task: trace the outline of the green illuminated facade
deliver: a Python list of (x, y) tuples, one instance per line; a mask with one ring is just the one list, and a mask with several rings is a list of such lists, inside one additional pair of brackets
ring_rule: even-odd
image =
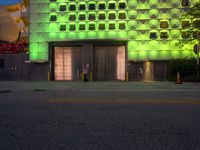
[(38, 61), (42, 60), (47, 61), (49, 60), (49, 42), (58, 41), (66, 41), (92, 39), (120, 39), (128, 41), (127, 52), (128, 50), (128, 60), (139, 60), (143, 61), (148, 60), (166, 60), (193, 56), (192, 45), (187, 45), (180, 49), (174, 44), (185, 35), (183, 29), (186, 22), (188, 21), (181, 18), (181, 14), (184, 13), (187, 7), (183, 6), (181, 0), (103, 0), (105, 1), (97, 0), (30, 0), (30, 61)]

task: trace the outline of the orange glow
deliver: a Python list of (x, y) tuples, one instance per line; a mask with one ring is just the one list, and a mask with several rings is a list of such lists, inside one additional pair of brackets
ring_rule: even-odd
[(55, 67), (55, 80), (72, 80), (72, 63), (71, 56), (72, 58), (71, 49), (70, 47), (55, 47), (55, 65), (54, 63)]
[(117, 72), (116, 70), (117, 75), (115, 76), (117, 76), (117, 80), (125, 80), (125, 47), (123, 46), (119, 46), (117, 49), (117, 53), (116, 58), (117, 56), (116, 60), (117, 58)]

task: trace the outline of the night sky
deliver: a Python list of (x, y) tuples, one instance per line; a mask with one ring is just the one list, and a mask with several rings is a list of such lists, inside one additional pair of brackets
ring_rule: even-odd
[(0, 0), (0, 5), (6, 5), (15, 4), (21, 2), (23, 0)]

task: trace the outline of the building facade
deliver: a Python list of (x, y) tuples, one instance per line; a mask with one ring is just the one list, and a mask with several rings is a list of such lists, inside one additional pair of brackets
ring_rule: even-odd
[(193, 57), (192, 46), (186, 45), (180, 49), (175, 45), (179, 40), (186, 37), (189, 20), (184, 19), (181, 15), (187, 11), (192, 3), (188, 0), (83, 0), (30, 0), (30, 39), (29, 62), (37, 64), (42, 63), (47, 64), (48, 72), (52, 80), (80, 80), (83, 78), (82, 74), (85, 73), (86, 77), (97, 81), (102, 80), (165, 80), (167, 72), (166, 65), (170, 59), (174, 59), (188, 57)]

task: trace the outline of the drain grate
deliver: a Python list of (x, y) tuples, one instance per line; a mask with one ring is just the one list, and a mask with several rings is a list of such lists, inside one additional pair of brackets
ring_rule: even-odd
[(4, 91), (0, 91), (0, 93), (9, 93), (13, 91), (8, 90), (2, 90)]
[(48, 90), (44, 89), (34, 89), (33, 91), (40, 92), (44, 92)]

